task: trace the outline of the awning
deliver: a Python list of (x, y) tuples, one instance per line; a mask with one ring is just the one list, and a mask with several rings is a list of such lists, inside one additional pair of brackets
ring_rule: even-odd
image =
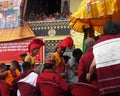
[(120, 22), (120, 6), (119, 8), (120, 4), (120, 0), (83, 0), (83, 1), (80, 5), (77, 12), (73, 13), (70, 17), (70, 21), (71, 27), (72, 29), (79, 32), (83, 32), (83, 28), (90, 27), (88, 26), (92, 25), (94, 29), (102, 34), (103, 32), (102, 28), (105, 23), (110, 20), (114, 20)]

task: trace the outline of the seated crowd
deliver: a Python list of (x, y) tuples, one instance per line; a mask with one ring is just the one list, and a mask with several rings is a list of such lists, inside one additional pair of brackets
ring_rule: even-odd
[(31, 12), (28, 16), (27, 14), (24, 19), (27, 21), (48, 21), (61, 20), (69, 20), (69, 18), (70, 14), (62, 13), (57, 12), (52, 14), (47, 15), (44, 13), (39, 13), (39, 14), (32, 11)]
[[(120, 43), (120, 26), (118, 26), (116, 22), (112, 21), (108, 21), (104, 27), (104, 35), (100, 36), (97, 40), (93, 38), (87, 38), (84, 43), (86, 47), (86, 51), (83, 55), (83, 53), (80, 48), (75, 48), (72, 53), (72, 57), (68, 57), (64, 56), (64, 52), (65, 52), (67, 48), (72, 48), (73, 46), (73, 40), (71, 37), (67, 37), (64, 39), (58, 44), (54, 53), (45, 58), (44, 63), (37, 66), (36, 67), (34, 61), (33, 57), (38, 54), (37, 53), (41, 46), (45, 46), (43, 45), (45, 44), (38, 39), (34, 39), (30, 44), (28, 48), (29, 48), (29, 54), (24, 54), (22, 59), (24, 63), (20, 64), (19, 63), (19, 62), (15, 60), (11, 61), (10, 68), (7, 68), (5, 64), (4, 63), (0, 64), (0, 96), (53, 96), (120, 96), (120, 89), (119, 84), (120, 79), (119, 78), (120, 74), (119, 70), (120, 66), (120, 61), (116, 59), (118, 64), (112, 60), (111, 64), (106, 66), (101, 64), (102, 68), (98, 68), (99, 63), (94, 61), (96, 60), (97, 62), (96, 52), (98, 52), (99, 51), (94, 51), (95, 49), (101, 46), (95, 46), (99, 43), (100, 44), (103, 40), (108, 41), (107, 44), (111, 44), (110, 43), (112, 39), (112, 45), (117, 42)], [(105, 60), (109, 60), (109, 58), (105, 57), (105, 59), (101, 56), (102, 52), (108, 54), (107, 52), (108, 50), (112, 50), (110, 46), (104, 46), (108, 49), (101, 49), (106, 51), (100, 51), (100, 57), (98, 58), (101, 58), (99, 62), (103, 59)], [(113, 54), (111, 59), (113, 59), (120, 56), (119, 54), (117, 55), (115, 50), (120, 50), (116, 44), (116, 48), (114, 48), (114, 52), (108, 53)], [(111, 29), (111, 28), (115, 29), (113, 34)], [(105, 74), (106, 71), (109, 74)], [(112, 82), (115, 80), (116, 78), (116, 82)], [(105, 41), (103, 47), (106, 43)], [(111, 77), (116, 76), (113, 78)], [(116, 40), (116, 42), (113, 41)], [(114, 72), (111, 71), (114, 70)], [(100, 48), (98, 49), (101, 50)]]

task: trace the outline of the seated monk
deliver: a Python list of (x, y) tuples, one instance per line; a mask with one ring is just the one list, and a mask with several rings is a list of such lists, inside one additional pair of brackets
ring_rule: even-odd
[(12, 62), (11, 60), (10, 69), (1, 73), (0, 74), (0, 78), (1, 78), (5, 79), (5, 83), (6, 82), (10, 85), (12, 85), (12, 81), (18, 76), (20, 75), (20, 72), (18, 68), (19, 64), (19, 62), (15, 60), (13, 60)]
[(65, 78), (67, 74), (66, 71), (66, 63), (64, 58), (63, 55), (67, 47), (68, 48), (72, 48), (73, 44), (73, 41), (71, 37), (67, 37), (61, 41), (58, 45), (54, 53), (48, 56), (47, 59), (48, 59), (55, 62), (54, 68), (55, 66), (55, 71), (61, 76), (64, 78)]
[[(21, 73), (21, 75), (17, 77), (16, 79), (13, 81), (13, 84), (16, 87), (16, 89), (19, 89), (19, 87), (17, 87), (17, 84), (19, 84), (19, 82), (24, 82), (33, 86), (36, 87), (36, 80), (37, 80), (37, 76), (38, 76), (38, 74), (34, 72), (34, 70), (33, 70), (31, 65), (30, 62), (25, 62), (22, 64), (22, 67), (23, 67), (23, 73)], [(24, 90), (24, 92), (22, 91), (22, 93), (21, 93), (21, 91), (17, 90), (17, 96), (21, 96), (21, 94), (24, 94), (25, 93), (26, 94), (25, 92), (32, 94), (32, 91), (26, 89), (26, 90)], [(37, 94), (36, 92), (35, 94)], [(34, 95), (37, 96), (37, 95)], [(24, 88), (23, 88), (24, 89)], [(28, 92), (29, 91), (29, 92)], [(30, 92), (31, 92), (31, 93)]]
[(52, 82), (58, 85), (59, 87), (60, 85), (60, 89), (61, 88), (66, 91), (67, 91), (67, 89), (68, 85), (60, 75), (55, 72), (54, 62), (46, 61), (44, 65), (44, 68), (43, 73), (39, 74), (37, 80), (36, 86), (39, 88), (39, 84), (43, 82)]

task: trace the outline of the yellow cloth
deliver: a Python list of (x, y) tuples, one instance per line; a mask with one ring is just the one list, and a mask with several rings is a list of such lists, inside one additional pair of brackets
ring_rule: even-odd
[(29, 63), (28, 58), (30, 59), (30, 63), (32, 64), (36, 64), (35, 63), (34, 57), (29, 54), (25, 57), (25, 61), (28, 61)]
[(5, 42), (9, 41), (18, 40), (26, 38), (35, 37), (35, 34), (34, 33), (23, 19), (23, 26), (20, 26), (16, 28), (6, 29), (0, 29), (0, 34), (1, 38), (0, 36), (0, 42)]
[[(5, 82), (9, 83), (8, 84), (12, 85), (12, 80), (13, 82), (14, 78), (11, 73), (9, 69), (8, 72), (8, 74), (6, 78), (5, 77)], [(16, 75), (19, 76), (20, 75), (20, 71), (18, 69), (14, 70), (16, 71)]]
[(61, 60), (60, 56), (58, 52), (56, 52), (52, 54), (55, 56), (55, 63), (56, 61), (55, 66), (58, 66), (60, 64)]
[[(119, 19), (120, 13), (120, 0), (83, 0), (83, 1), (80, 5), (77, 12), (73, 13), (70, 17), (70, 20), (71, 28), (79, 32), (83, 32), (82, 31), (84, 27), (88, 27), (89, 25), (93, 25), (94, 29), (102, 34), (103, 32), (102, 28), (103, 26), (106, 22), (107, 21), (113, 19), (111, 20), (115, 20), (119, 22), (120, 22), (120, 17)], [(91, 2), (88, 2), (89, 1)]]

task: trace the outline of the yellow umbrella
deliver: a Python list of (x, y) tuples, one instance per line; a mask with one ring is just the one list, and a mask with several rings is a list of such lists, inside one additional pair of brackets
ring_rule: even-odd
[(102, 28), (103, 26), (106, 22), (106, 21), (113, 20), (120, 22), (120, 17), (119, 19), (120, 13), (120, 0), (83, 0), (79, 7), (77, 12), (73, 13), (70, 17), (70, 20), (71, 28), (79, 32), (82, 32), (83, 30), (83, 28), (90, 27), (88, 26), (92, 25), (94, 29), (102, 34), (103, 32)]

